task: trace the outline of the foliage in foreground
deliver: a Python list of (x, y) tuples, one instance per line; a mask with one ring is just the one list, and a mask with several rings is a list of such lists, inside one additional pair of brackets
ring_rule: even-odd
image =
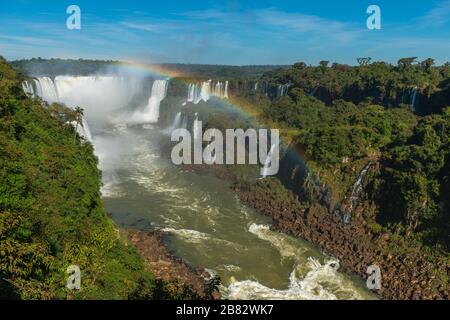
[[(27, 98), (22, 92), (21, 83), (22, 78), (7, 65), (4, 59), (0, 59), (0, 298), (43, 299), (145, 299), (155, 297), (155, 282), (151, 273), (147, 272), (143, 261), (135, 250), (120, 234), (104, 210), (100, 194), (100, 174), (91, 144), (75, 135), (73, 126), (66, 123), (75, 119), (74, 112), (60, 105), (46, 106), (41, 100)], [(81, 291), (66, 290), (67, 267), (72, 264), (79, 265), (81, 270)]]

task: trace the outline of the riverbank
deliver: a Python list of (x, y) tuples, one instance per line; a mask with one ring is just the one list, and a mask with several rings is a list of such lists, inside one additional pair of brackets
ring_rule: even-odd
[(248, 206), (273, 219), (273, 229), (307, 241), (318, 246), (327, 254), (336, 258), (340, 261), (341, 271), (367, 279), (366, 269), (373, 264), (379, 266), (382, 274), (381, 289), (373, 291), (384, 299), (396, 300), (423, 299), (429, 300), (450, 298), (449, 291), (445, 284), (448, 278), (448, 261), (446, 257), (406, 241), (402, 237), (385, 232), (379, 232), (364, 220), (364, 211), (375, 210), (369, 203), (359, 204), (354, 211), (354, 218), (350, 224), (344, 224), (340, 215), (332, 214), (325, 208), (318, 204), (309, 206), (299, 201), (297, 195), (285, 188), (277, 178), (271, 178), (250, 182), (239, 182), (232, 169), (222, 165), (202, 166), (195, 166), (189, 165), (184, 168), (200, 173), (211, 172), (220, 178), (229, 181), (242, 202)]
[[(422, 247), (409, 247), (394, 235), (387, 233), (375, 233), (365, 223), (363, 218), (356, 219), (352, 224), (343, 224), (340, 216), (330, 214), (323, 207), (317, 206), (306, 207), (299, 202), (294, 194), (284, 188), (277, 179), (270, 179), (266, 181), (260, 181), (255, 185), (235, 186), (234, 189), (244, 203), (273, 219), (274, 227), (278, 230), (311, 242), (319, 246), (327, 253), (339, 259), (341, 266), (345, 272), (358, 275), (365, 279), (367, 278), (366, 270), (368, 266), (375, 265), (380, 267), (382, 274), (382, 283), (381, 290), (374, 291), (386, 299), (402, 300), (411, 299), (450, 299), (448, 290), (443, 279), (448, 271), (448, 265), (445, 261), (445, 257), (437, 257), (428, 252)], [(360, 205), (357, 210), (361, 211), (368, 208)]]
[(202, 269), (194, 269), (182, 260), (171, 253), (163, 241), (163, 234), (155, 230), (149, 231), (142, 231), (134, 230), (132, 231), (127, 231), (129, 241), (134, 245), (139, 253), (146, 262), (147, 266), (154, 275), (161, 294), (158, 298), (163, 299), (171, 298), (187, 300), (217, 300), (221, 298), (220, 294), (217, 289), (220, 280), (211, 276), (208, 272)]

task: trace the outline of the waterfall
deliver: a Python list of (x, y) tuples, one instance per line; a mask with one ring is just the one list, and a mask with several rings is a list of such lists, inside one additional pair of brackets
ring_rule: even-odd
[(152, 92), (147, 105), (143, 111), (136, 111), (130, 119), (131, 122), (146, 123), (157, 123), (159, 119), (160, 113), (160, 104), (163, 99), (165, 99), (167, 93), (168, 81), (166, 80), (155, 80), (152, 86)]
[(200, 85), (196, 84), (189, 84), (188, 89), (188, 95), (187, 102), (191, 102), (195, 104), (197, 104), (202, 100), (206, 102), (210, 99), (211, 93), (211, 83), (209, 80), (208, 82), (204, 82)]
[(188, 119), (186, 115), (182, 116), (182, 118), (180, 128), (187, 129)]
[(52, 103), (59, 102), (59, 98), (58, 94), (57, 89), (53, 81), (53, 80), (48, 77), (40, 77), (33, 80), (35, 81), (36, 89), (36, 94), (44, 100), (51, 104)]
[(93, 138), (88, 124), (84, 117), (81, 122), (82, 123), (78, 123), (78, 125), (76, 121), (69, 122), (76, 130), (79, 136), (92, 143), (93, 143)]
[(93, 142), (93, 138), (89, 127), (88, 123), (85, 118), (82, 118), (82, 127), (84, 131), (84, 135), (83, 135), (88, 141), (92, 143)]
[(414, 108), (415, 108), (416, 104), (417, 91), (417, 87), (414, 87), (413, 90), (411, 101), (411, 107)]
[(197, 104), (201, 101), (207, 102), (212, 98), (210, 97), (228, 98), (228, 81), (225, 82), (208, 80), (203, 82), (200, 84), (192, 83), (188, 85), (188, 93), (186, 103), (189, 102)]
[(223, 83), (221, 82), (217, 82), (214, 87), (214, 96), (218, 97), (222, 97), (223, 95)]
[(211, 93), (211, 80), (204, 82), (202, 84), (200, 95), (201, 99), (206, 102), (210, 99)]
[(288, 89), (290, 85), (288, 84), (284, 85), (279, 85), (277, 89), (277, 98), (282, 97), (287, 95)]
[(25, 94), (30, 95), (33, 97), (35, 96), (34, 91), (34, 89), (32, 85), (27, 81), (23, 81), (22, 86), (23, 90)]
[(350, 221), (352, 213), (358, 202), (360, 195), (363, 190), (363, 184), (365, 177), (373, 163), (370, 160), (364, 167), (359, 174), (357, 178), (357, 179), (353, 185), (350, 197), (348, 198), (349, 206), (347, 210), (345, 210), (345, 213), (343, 219), (345, 224), (348, 224)]
[(269, 152), (265, 161), (265, 162), (262, 173), (262, 179), (266, 178), (269, 174), (268, 173), (273, 156), (274, 150), (275, 152), (276, 145), (274, 144), (273, 143)]
[(194, 142), (195, 140), (199, 141), (202, 140), (202, 128), (200, 125), (200, 121), (198, 118), (198, 113), (195, 113), (195, 119), (193, 125), (193, 130)]
[(229, 82), (227, 81), (226, 80), (225, 85), (224, 98), (228, 98), (227, 99), (229, 98), (228, 93), (228, 88)]
[(78, 126), (76, 121), (74, 121), (71, 123), (76, 129), (79, 136), (83, 138), (92, 143), (93, 143), (93, 139), (89, 126), (87, 122), (83, 117), (81, 123), (78, 123)]
[(174, 129), (176, 129), (180, 128), (182, 119), (181, 118), (181, 112), (178, 112), (175, 116), (172, 127)]
[(195, 104), (199, 103), (199, 102), (201, 99), (200, 95), (200, 91), (197, 84), (189, 84), (188, 89), (188, 97), (187, 102), (192, 102)]

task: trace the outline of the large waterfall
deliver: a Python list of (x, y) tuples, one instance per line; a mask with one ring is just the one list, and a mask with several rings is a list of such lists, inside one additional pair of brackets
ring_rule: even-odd
[(58, 76), (53, 80), (48, 77), (38, 77), (34, 79), (33, 84), (25, 80), (22, 84), (24, 92), (28, 94), (37, 96), (49, 103), (59, 102), (73, 108), (79, 106), (85, 110), (82, 122), (78, 127), (78, 131), (79, 135), (92, 142), (92, 135), (86, 118), (90, 119), (95, 117), (104, 118), (113, 110), (121, 108), (128, 103), (137, 92), (141, 91), (138, 79), (115, 76)]
[(158, 122), (160, 115), (160, 107), (161, 101), (165, 99), (167, 92), (168, 84), (168, 80), (155, 80), (152, 86), (151, 95), (146, 106), (143, 110), (138, 110), (130, 117), (129, 122), (134, 123), (148, 123), (152, 124)]

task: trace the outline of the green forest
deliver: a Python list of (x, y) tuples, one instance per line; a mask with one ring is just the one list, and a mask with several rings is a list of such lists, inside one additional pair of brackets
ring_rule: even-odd
[[(93, 154), (93, 146), (78, 135), (69, 121), (79, 122), (82, 110), (72, 110), (58, 104), (48, 105), (39, 99), (30, 99), (22, 92), (21, 83), (24, 77), (17, 73), (1, 57), (0, 65), (0, 299), (146, 299), (168, 297), (154, 277), (147, 269), (142, 259), (114, 224), (104, 209), (100, 193), (101, 174), (97, 167), (97, 159)], [(78, 265), (82, 271), (83, 290), (73, 291), (66, 289), (66, 269), (73, 264)]]
[[(417, 63), (415, 58), (400, 59), (396, 65), (379, 62), (370, 63), (370, 59), (358, 59), (360, 66), (349, 66), (323, 61), (317, 66), (308, 66), (303, 63), (298, 63), (289, 68), (266, 73), (260, 80), (274, 85), (289, 84), (288, 94), (272, 100), (260, 93), (240, 94), (260, 106), (263, 120), (274, 121), (292, 136), (293, 143), (301, 149), (309, 165), (341, 200), (351, 187), (359, 171), (370, 159), (380, 163), (378, 170), (371, 171), (371, 177), (366, 185), (370, 201), (377, 205), (377, 213), (372, 224), (378, 229), (383, 228), (414, 239), (426, 245), (448, 253), (450, 243), (450, 63), (436, 67), (432, 58)], [(414, 104), (411, 97), (413, 88), (417, 90)]]

